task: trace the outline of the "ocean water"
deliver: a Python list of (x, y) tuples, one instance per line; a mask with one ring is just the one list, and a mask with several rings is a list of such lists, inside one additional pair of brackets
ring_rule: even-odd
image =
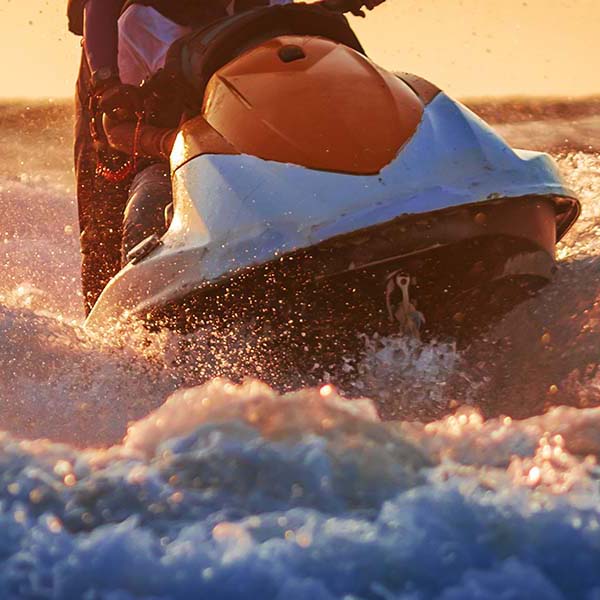
[[(559, 247), (560, 268), (555, 281), (463, 349), (448, 341), (423, 344), (398, 338), (368, 340), (369, 350), (357, 368), (354, 386), (343, 395), (324, 368), (319, 386), (281, 394), (256, 379), (234, 384), (226, 378), (231, 358), (223, 355), (218, 377), (199, 384), (205, 371), (201, 351), (185, 363), (173, 361), (174, 336), (131, 329), (93, 334), (83, 330), (78, 285), (78, 242), (72, 177), (69, 161), (69, 123), (63, 107), (3, 106), (0, 115), (4, 143), (0, 151), (0, 266), (0, 528), (0, 598), (119, 600), (183, 598), (337, 599), (600, 598), (600, 249), (600, 148), (599, 121), (574, 103), (565, 109), (527, 112), (521, 105), (498, 112), (498, 127), (515, 144), (551, 150), (584, 205), (582, 219)], [(260, 347), (245, 347), (236, 360), (262, 360)]]

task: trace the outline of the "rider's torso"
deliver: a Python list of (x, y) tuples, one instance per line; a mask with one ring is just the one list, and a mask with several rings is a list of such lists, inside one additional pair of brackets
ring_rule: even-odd
[(149, 6), (155, 9), (164, 16), (178, 25), (189, 27), (193, 27), (202, 26), (208, 22), (226, 16), (227, 12), (221, 1), (217, 0), (125, 0), (123, 4), (123, 13), (130, 6), (135, 4)]
[[(169, 19), (180, 25), (194, 27), (203, 25), (207, 22), (226, 16), (227, 12), (225, 7), (220, 0), (121, 0), (122, 13), (131, 5), (138, 4), (152, 7)], [(67, 9), (70, 31), (78, 35), (83, 35), (83, 11), (87, 0), (69, 0)], [(236, 0), (236, 2), (249, 3), (254, 6), (260, 6), (266, 3), (261, 0)]]

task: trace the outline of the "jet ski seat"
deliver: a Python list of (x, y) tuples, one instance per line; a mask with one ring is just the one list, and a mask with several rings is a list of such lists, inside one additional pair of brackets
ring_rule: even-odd
[[(174, 43), (168, 53), (164, 70), (158, 76), (162, 89), (169, 88), (173, 91), (173, 85), (164, 85), (165, 75), (179, 91), (179, 97), (185, 111), (189, 116), (200, 113), (207, 84), (214, 73), (245, 51), (271, 38), (284, 35), (302, 35), (322, 37), (346, 45), (364, 55), (364, 49), (344, 16), (315, 5), (290, 4), (258, 8), (216, 21), (204, 28), (193, 32)], [(174, 105), (171, 98), (167, 104)]]

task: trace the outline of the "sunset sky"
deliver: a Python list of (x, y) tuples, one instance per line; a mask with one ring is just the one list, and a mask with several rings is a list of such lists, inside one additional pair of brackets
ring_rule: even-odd
[[(519, 94), (576, 96), (600, 93), (600, 0), (389, 0), (363, 20), (355, 20), (354, 25), (371, 57), (385, 67), (421, 74), (456, 96), (514, 95)], [(10, 98), (70, 96), (75, 79), (80, 41), (66, 31), (66, 0), (0, 0), (0, 47), (2, 58), (0, 97)]]

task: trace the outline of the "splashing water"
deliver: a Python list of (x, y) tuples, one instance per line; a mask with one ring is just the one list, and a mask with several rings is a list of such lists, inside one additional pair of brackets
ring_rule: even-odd
[[(169, 350), (179, 342), (170, 334), (131, 330), (93, 335), (81, 329), (76, 214), (65, 149), (69, 134), (67, 121), (52, 109), (53, 124), (25, 131), (29, 146), (22, 138), (22, 107), (11, 106), (0, 112), (6, 145), (0, 152), (0, 204), (4, 218), (0, 248), (3, 276), (0, 282), (0, 414), (5, 434), (0, 434), (0, 598), (257, 598), (298, 599), (369, 598), (600, 598), (600, 467), (600, 376), (598, 369), (600, 306), (599, 207), (600, 169), (598, 122), (587, 114), (543, 128), (544, 120), (509, 113), (499, 127), (516, 145), (523, 141), (557, 151), (560, 166), (583, 202), (583, 217), (559, 248), (560, 268), (555, 281), (460, 352), (452, 343), (422, 344), (397, 338), (367, 340), (368, 350), (346, 395), (364, 399), (344, 400), (323, 371), (323, 387), (280, 394), (257, 380), (236, 385), (221, 377), (196, 388), (192, 383), (202, 370), (201, 355), (187, 363), (174, 363)], [(261, 359), (260, 348), (243, 348), (243, 359)], [(49, 109), (35, 109), (25, 116), (45, 122)], [(574, 136), (568, 145), (548, 138), (550, 128), (560, 137)]]

